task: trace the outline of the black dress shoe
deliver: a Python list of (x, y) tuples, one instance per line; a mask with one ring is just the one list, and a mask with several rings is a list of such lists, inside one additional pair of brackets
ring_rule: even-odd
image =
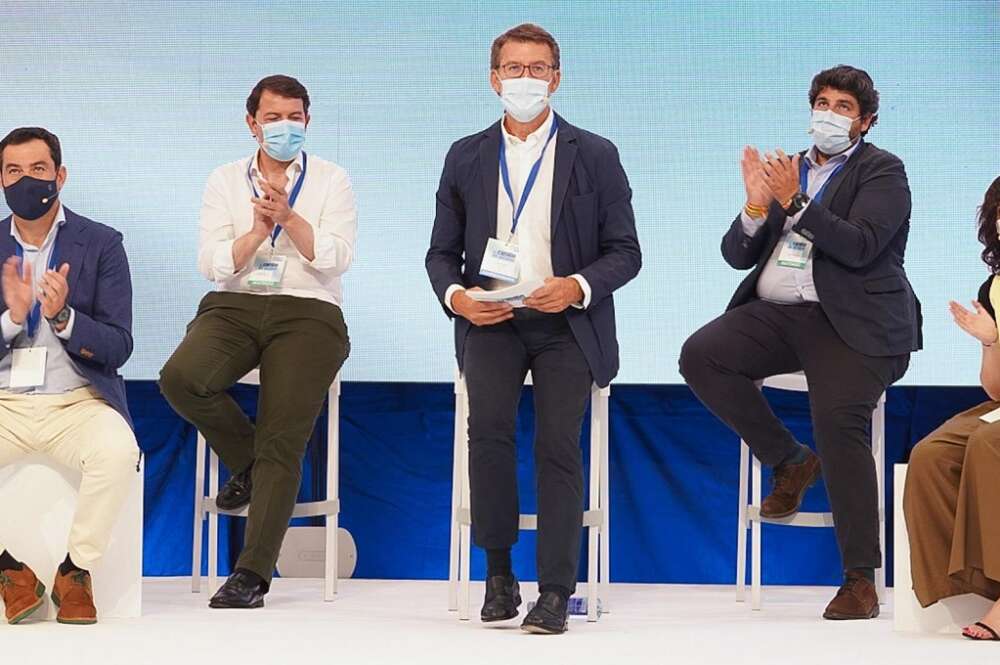
[(519, 584), (514, 576), (501, 576), (489, 577), (486, 582), (486, 591), (484, 604), (481, 611), (481, 621), (486, 622), (494, 622), (508, 620), (518, 616), (518, 608), (522, 602), (519, 591)]
[(252, 483), (252, 473), (253, 463), (244, 470), (231, 476), (219, 491), (216, 500), (217, 508), (233, 511), (238, 510), (249, 504), (251, 499)]
[(209, 604), (210, 608), (235, 608), (246, 609), (263, 607), (266, 591), (264, 583), (254, 576), (249, 575), (241, 570), (236, 570), (226, 581), (211, 599)]
[(521, 626), (526, 632), (542, 634), (562, 634), (568, 629), (568, 613), (567, 602), (559, 594), (552, 592), (543, 592), (535, 605), (527, 615)]

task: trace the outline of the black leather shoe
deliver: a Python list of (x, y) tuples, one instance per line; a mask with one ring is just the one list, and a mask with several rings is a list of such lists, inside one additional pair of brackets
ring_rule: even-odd
[(494, 576), (487, 579), (485, 599), (481, 612), (481, 621), (486, 622), (494, 622), (508, 620), (518, 616), (518, 608), (522, 602), (519, 590), (519, 585), (515, 577), (511, 576)]
[(253, 463), (248, 467), (239, 473), (232, 475), (220, 490), (216, 498), (217, 508), (233, 511), (238, 510), (249, 504), (251, 499), (252, 483), (252, 473)]
[(266, 592), (265, 585), (253, 578), (243, 571), (237, 570), (227, 580), (211, 599), (209, 604), (210, 608), (235, 608), (246, 609), (263, 607)]
[(568, 629), (568, 613), (567, 602), (559, 594), (552, 592), (543, 592), (535, 605), (523, 621), (521, 628), (527, 632), (542, 634), (562, 634)]

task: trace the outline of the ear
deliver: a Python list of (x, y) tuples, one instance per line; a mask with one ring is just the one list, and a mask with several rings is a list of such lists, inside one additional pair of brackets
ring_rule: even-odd
[(874, 114), (870, 114), (865, 116), (860, 119), (860, 125), (859, 127), (860, 133), (864, 133), (868, 131), (875, 120), (877, 116)]
[(68, 176), (68, 172), (65, 165), (61, 165), (57, 172), (56, 183), (57, 187), (57, 191), (61, 191), (66, 181)]
[(553, 78), (549, 85), (549, 94), (550, 96), (555, 93), (559, 86), (561, 82), (561, 70), (554, 70)]
[(304, 124), (307, 129), (311, 120), (311, 116), (307, 113), (305, 117), (305, 121)]
[(251, 133), (258, 142), (262, 141), (259, 135), (258, 136), (256, 123), (253, 117), (247, 112), (245, 119), (245, 121)]
[(490, 69), (490, 84), (492, 88), (498, 96), (502, 94), (502, 87), (501, 80), (496, 69)]

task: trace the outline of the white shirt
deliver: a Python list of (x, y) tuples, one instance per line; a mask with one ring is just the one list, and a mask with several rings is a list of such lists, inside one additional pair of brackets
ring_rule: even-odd
[[(75, 321), (75, 310), (70, 309), (70, 318), (62, 331), (57, 332), (41, 313), (34, 339), (27, 335), (27, 320), (22, 324), (13, 323), (9, 310), (4, 311), (0, 319), (0, 326), (5, 344), (14, 348), (46, 347), (45, 379), (43, 385), (27, 388), (10, 388), (10, 374), (13, 357), (10, 352), (0, 360), (0, 390), (22, 393), (41, 394), (61, 394), (90, 384), (77, 369), (61, 341), (70, 339)], [(60, 203), (59, 208), (50, 231), (39, 248), (26, 243), (20, 235), (15, 222), (11, 220), (11, 234), (23, 251), (23, 261), (32, 265), (32, 292), (38, 294), (37, 284), (47, 269), (57, 233), (66, 222), (65, 212)], [(55, 266), (57, 271), (61, 263)]]
[[(234, 241), (251, 230), (253, 222), (252, 188), (248, 176), (248, 166), (255, 173), (259, 173), (256, 153), (250, 157), (218, 167), (209, 177), (203, 196), (198, 263), (201, 274), (215, 283), (216, 291), (313, 298), (343, 306), (341, 276), (351, 265), (357, 228), (357, 212), (351, 183), (346, 170), (335, 164), (308, 153), (305, 179), (293, 210), (312, 226), (314, 237), (314, 259), (308, 262), (298, 251), (288, 233), (283, 231), (278, 237), (273, 248), (270, 238), (261, 244), (254, 257), (268, 258), (273, 255), (284, 255), (287, 259), (281, 285), (277, 287), (257, 287), (249, 285), (248, 278), (254, 268), (255, 258), (251, 258), (243, 269), (236, 273), (232, 253)], [(302, 153), (287, 168), (286, 193), (292, 190), (302, 170)]]
[[(532, 189), (519, 218), (515, 237), (511, 237), (514, 207), (504, 187), (502, 173), (498, 180), (497, 205), (497, 239), (517, 245), (520, 266), (519, 281), (540, 280), (554, 276), (551, 258), (551, 215), (555, 158), (558, 131), (545, 149), (555, 116), (554, 112), (549, 108), (548, 116), (541, 126), (522, 140), (508, 132), (502, 120), (500, 124), (505, 149), (509, 178), (514, 201), (519, 203), (530, 171), (544, 149), (545, 153)], [(574, 274), (572, 278), (580, 284), (584, 297), (582, 304), (573, 304), (579, 309), (589, 305), (591, 294), (590, 286), (582, 276)], [(451, 298), (456, 291), (464, 289), (461, 285), (456, 284), (449, 287), (445, 295), (445, 301), (451, 309)]]
[[(811, 202), (795, 215), (786, 219), (780, 238), (757, 282), (757, 296), (763, 300), (783, 304), (795, 304), (807, 302), (820, 302), (813, 278), (813, 259), (814, 249), (810, 252), (805, 266), (801, 269), (778, 264), (778, 258), (792, 228), (812, 203)], [(830, 157), (824, 164), (819, 165), (816, 160), (816, 147), (811, 148), (804, 157), (808, 165), (806, 193), (812, 198), (823, 188), (837, 169), (844, 165), (862, 142), (858, 141), (844, 153)], [(766, 218), (750, 218), (744, 210), (740, 217), (744, 232), (751, 237), (764, 225)]]

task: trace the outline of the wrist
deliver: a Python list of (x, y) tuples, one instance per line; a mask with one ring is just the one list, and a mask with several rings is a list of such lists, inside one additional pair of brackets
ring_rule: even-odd
[(768, 206), (747, 201), (744, 207), (744, 212), (750, 217), (754, 219), (762, 218), (767, 216), (768, 210)]
[(24, 325), (27, 314), (27, 311), (21, 312), (12, 308), (8, 309), (11, 321), (15, 324), (20, 326)]

